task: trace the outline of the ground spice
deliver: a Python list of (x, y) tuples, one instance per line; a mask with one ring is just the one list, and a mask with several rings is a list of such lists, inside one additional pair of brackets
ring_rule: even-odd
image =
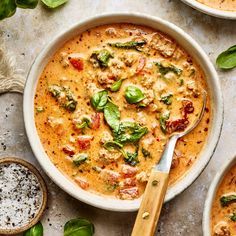
[(28, 169), (24, 166), (20, 164), (14, 163), (2, 163), (0, 166), (0, 229), (12, 229), (22, 227), (28, 224), (37, 214), (41, 207), (43, 200), (43, 195), (38, 178)]

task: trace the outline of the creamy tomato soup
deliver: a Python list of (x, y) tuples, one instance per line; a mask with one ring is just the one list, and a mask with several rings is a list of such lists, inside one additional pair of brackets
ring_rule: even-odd
[(199, 2), (210, 7), (222, 10), (229, 11), (236, 11), (236, 0), (196, 0)]
[[(185, 130), (198, 116), (203, 103), (202, 90), (208, 90), (203, 72), (187, 52), (172, 39), (166, 35), (151, 28), (129, 24), (113, 24), (98, 27), (88, 30), (67, 42), (51, 59), (45, 68), (38, 82), (35, 98), (35, 121), (39, 136), (47, 154), (55, 165), (60, 170), (80, 187), (85, 190), (122, 199), (131, 199), (138, 198), (143, 192), (152, 167), (159, 161), (165, 145), (171, 133)], [(210, 101), (208, 96), (206, 112), (200, 124), (193, 132), (178, 141), (171, 169), (169, 184), (173, 184), (187, 172), (196, 160), (207, 139), (209, 127), (211, 123), (211, 110)]]
[(236, 235), (236, 165), (231, 168), (222, 181), (218, 189), (214, 200), (211, 215), (211, 217), (212, 235), (217, 236), (232, 236)]

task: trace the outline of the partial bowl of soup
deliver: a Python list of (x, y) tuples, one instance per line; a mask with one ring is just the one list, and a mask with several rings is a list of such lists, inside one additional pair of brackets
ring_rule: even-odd
[(216, 17), (228, 19), (236, 19), (236, 1), (234, 0), (183, 0), (181, 1), (192, 7), (202, 12)]
[(236, 159), (235, 157), (228, 162), (216, 175), (209, 189), (206, 200), (204, 209), (203, 222), (203, 231), (204, 235), (221, 236), (221, 235), (225, 236), (236, 235)]
[(71, 195), (80, 200), (91, 205), (105, 209), (119, 211), (133, 211), (138, 209), (151, 169), (160, 160), (162, 152), (172, 132), (181, 132), (190, 126), (198, 116), (203, 102), (203, 91), (207, 92), (207, 104), (203, 120), (194, 131), (178, 141), (171, 169), (168, 192), (164, 201), (168, 201), (188, 187), (200, 174), (212, 156), (220, 135), (223, 114), (222, 97), (218, 78), (214, 68), (204, 52), (194, 40), (175, 25), (154, 17), (138, 14), (109, 14), (95, 17), (78, 24), (57, 37), (44, 48), (35, 61), (29, 73), (24, 92), (24, 115), (26, 130), (33, 152), (45, 171), (55, 183)]

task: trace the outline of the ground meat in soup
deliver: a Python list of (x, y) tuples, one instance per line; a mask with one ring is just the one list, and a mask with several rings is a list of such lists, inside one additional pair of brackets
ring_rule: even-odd
[(231, 167), (231, 168), (228, 172), (224, 177), (217, 191), (213, 202), (211, 214), (211, 231), (213, 236), (232, 236), (236, 235), (236, 165), (235, 165)]
[(226, 11), (236, 11), (236, 1), (234, 0), (196, 0), (199, 2), (210, 7)]
[[(129, 24), (115, 24), (101, 26), (88, 30), (67, 42), (51, 59), (45, 68), (38, 82), (35, 98), (35, 120), (38, 133), (47, 154), (56, 167), (72, 180), (79, 187), (85, 190), (119, 199), (132, 199), (140, 197), (144, 191), (152, 167), (159, 161), (165, 145), (172, 132), (184, 130), (195, 121), (201, 109), (202, 103), (202, 90), (208, 91), (204, 74), (196, 62), (172, 39), (166, 35), (151, 28)], [(191, 133), (178, 141), (170, 175), (169, 185), (173, 184), (191, 169), (206, 141), (211, 124), (211, 103), (208, 95), (206, 112), (199, 126)]]

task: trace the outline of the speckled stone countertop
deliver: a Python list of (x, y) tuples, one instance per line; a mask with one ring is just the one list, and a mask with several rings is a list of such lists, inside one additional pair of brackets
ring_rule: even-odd
[[(54, 11), (46, 9), (40, 4), (35, 10), (18, 10), (14, 16), (6, 20), (0, 22), (0, 39), (4, 40), (7, 48), (15, 54), (18, 68), (23, 69), (26, 75), (34, 59), (42, 48), (48, 42), (56, 35), (75, 23), (90, 16), (108, 12), (124, 12), (128, 11), (135, 12), (141, 12), (160, 17), (173, 23), (185, 30), (201, 45), (213, 63), (218, 54), (223, 50), (236, 43), (236, 21), (223, 20), (208, 16), (196, 11), (185, 5), (179, 0), (145, 0), (141, 1), (127, 0), (70, 0), (67, 4)], [(217, 149), (208, 166), (193, 185), (169, 203), (165, 204), (156, 234), (166, 236), (172, 235), (195, 236), (202, 235), (201, 224), (204, 201), (210, 183), (217, 170), (227, 159), (232, 158), (236, 150), (235, 142), (236, 136), (236, 69), (228, 72), (218, 71), (220, 78), (224, 97), (225, 115), (222, 134)], [(60, 189), (44, 174), (49, 187), (49, 204), (42, 220), (45, 231), (45, 236), (58, 236), (63, 235), (63, 228), (65, 221), (78, 216), (86, 217), (95, 223), (96, 230), (95, 236), (129, 236), (137, 213), (114, 213), (98, 209), (85, 204), (74, 199)], [(18, 156), (33, 163), (41, 170), (31, 150), (25, 134), (22, 111), (22, 95), (10, 93), (0, 96), (0, 156)]]

